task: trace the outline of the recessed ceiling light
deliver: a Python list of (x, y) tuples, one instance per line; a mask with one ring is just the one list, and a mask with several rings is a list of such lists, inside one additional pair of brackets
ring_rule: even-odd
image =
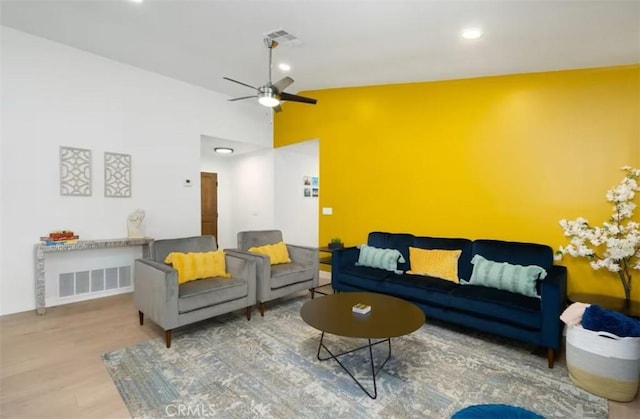
[(132, 2), (137, 3), (141, 3), (145, 0), (129, 0)]
[(283, 71), (287, 72), (291, 70), (291, 66), (289, 64), (285, 63), (280, 63), (279, 65), (279, 69)]
[(477, 39), (481, 37), (483, 33), (481, 29), (477, 28), (465, 28), (462, 32), (461, 34), (462, 38), (466, 39), (471, 40)]
[(234, 152), (234, 150), (233, 148), (225, 147), (215, 147), (214, 150), (214, 152), (222, 154), (230, 154)]

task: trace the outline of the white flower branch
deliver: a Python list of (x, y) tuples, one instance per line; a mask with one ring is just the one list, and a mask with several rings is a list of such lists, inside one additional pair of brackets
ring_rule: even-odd
[(613, 203), (613, 213), (609, 220), (603, 223), (602, 227), (591, 227), (586, 219), (580, 217), (572, 221), (563, 219), (559, 222), (564, 232), (564, 236), (569, 238), (569, 242), (565, 247), (560, 246), (556, 254), (556, 260), (560, 260), (565, 253), (573, 257), (583, 257), (590, 260), (590, 266), (595, 270), (604, 269), (617, 273), (621, 280), (627, 301), (630, 297), (631, 283), (631, 270), (640, 270), (640, 224), (631, 219), (637, 205), (633, 201), (640, 188), (637, 181), (640, 176), (640, 170), (626, 166), (622, 168), (627, 174), (618, 185), (609, 190), (606, 194), (607, 201)]

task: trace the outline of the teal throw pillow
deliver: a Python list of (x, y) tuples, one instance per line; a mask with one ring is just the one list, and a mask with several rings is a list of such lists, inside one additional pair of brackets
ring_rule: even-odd
[(525, 266), (519, 265), (515, 265), (504, 262), (495, 262), (487, 259), (480, 255), (476, 254), (470, 262), (474, 265), (469, 284), (490, 287), (517, 293), (531, 297), (539, 297), (536, 288), (536, 281), (545, 278), (547, 274), (544, 268), (534, 265)]
[(356, 262), (356, 266), (363, 266), (377, 268), (395, 272), (396, 273), (402, 273), (402, 271), (397, 269), (397, 262), (405, 263), (405, 260), (400, 252), (395, 249), (382, 249), (366, 245), (362, 245), (358, 246), (360, 250), (358, 261)]

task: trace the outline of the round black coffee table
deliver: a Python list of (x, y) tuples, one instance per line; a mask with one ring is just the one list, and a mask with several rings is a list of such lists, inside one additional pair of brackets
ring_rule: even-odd
[[(381, 294), (362, 292), (344, 292), (310, 300), (301, 307), (301, 317), (306, 323), (322, 332), (317, 354), (317, 358), (322, 361), (330, 359), (334, 359), (370, 398), (375, 399), (377, 395), (376, 376), (382, 369), (391, 356), (391, 338), (407, 335), (420, 328), (425, 321), (425, 314), (416, 305), (398, 298)], [(373, 384), (373, 394), (368, 391), (340, 361), (338, 357), (363, 349), (368, 349), (369, 353)], [(366, 338), (369, 344), (334, 355), (323, 343), (325, 333), (354, 338)], [(376, 371), (374, 365), (372, 347), (383, 342), (388, 342), (388, 355)], [(371, 311), (367, 314), (357, 314), (352, 311), (352, 307), (359, 303), (371, 306)], [(320, 356), (322, 348), (330, 355), (324, 358)], [(382, 339), (375, 342), (371, 339)]]

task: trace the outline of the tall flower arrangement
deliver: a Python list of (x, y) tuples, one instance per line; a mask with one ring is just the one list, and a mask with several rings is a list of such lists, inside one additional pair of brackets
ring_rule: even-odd
[(598, 270), (603, 268), (609, 271), (617, 273), (623, 286), (626, 300), (630, 300), (632, 281), (631, 270), (640, 270), (640, 224), (632, 220), (634, 210), (637, 206), (633, 201), (640, 188), (638, 181), (640, 170), (626, 166), (621, 169), (627, 173), (620, 183), (608, 191), (606, 195), (607, 201), (613, 203), (613, 215), (599, 227), (592, 227), (585, 218), (580, 217), (573, 221), (560, 220), (560, 224), (566, 237), (570, 240), (566, 246), (560, 247), (556, 253), (556, 259), (561, 259), (564, 254), (568, 254), (574, 257), (583, 257), (588, 259), (592, 268)]

